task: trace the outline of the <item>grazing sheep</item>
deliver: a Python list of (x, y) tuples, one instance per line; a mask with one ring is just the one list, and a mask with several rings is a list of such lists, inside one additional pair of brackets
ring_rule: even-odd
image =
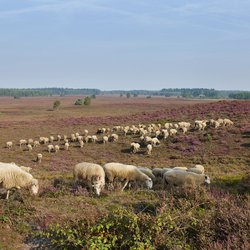
[(32, 149), (33, 149), (31, 144), (28, 144), (27, 147), (28, 147), (28, 151), (32, 151)]
[(152, 138), (151, 142), (152, 146), (155, 146), (160, 145), (160, 140), (159, 142), (158, 138), (154, 137), (156, 138)]
[(85, 143), (81, 140), (79, 141), (80, 147), (81, 148), (83, 148), (84, 144)]
[(116, 134), (112, 134), (110, 137), (110, 141), (116, 142), (117, 141), (118, 141), (119, 136)]
[(63, 135), (63, 139), (64, 141), (67, 140), (67, 135)]
[(192, 168), (191, 168), (186, 171), (191, 170), (193, 172), (201, 174), (204, 174), (205, 171), (204, 166), (198, 164), (196, 165)]
[(52, 153), (50, 152), (54, 150), (54, 146), (51, 144), (47, 146), (48, 152), (50, 153)]
[(55, 152), (57, 153), (60, 149), (59, 145), (55, 145), (54, 148)]
[(37, 156), (37, 162), (40, 163), (41, 163), (42, 159), (42, 157), (43, 157), (41, 153), (38, 153)]
[(7, 194), (6, 199), (10, 198), (9, 197), (9, 191), (11, 188), (15, 188), (19, 189), (24, 188), (30, 188), (31, 191), (35, 196), (38, 192), (38, 180), (33, 177), (32, 175), (23, 170), (15, 164), (11, 163), (0, 163), (0, 187), (6, 189), (7, 189)]
[(86, 128), (84, 131), (84, 135), (87, 136), (89, 132)]
[(210, 184), (210, 178), (206, 175), (202, 174), (198, 174), (181, 170), (172, 170), (167, 172), (166, 172), (163, 177), (164, 181), (164, 185), (166, 185), (168, 184), (172, 186), (176, 185), (177, 186), (190, 186), (195, 187), (205, 183)]
[(54, 136), (50, 136), (49, 138), (49, 142), (52, 143), (53, 143), (54, 139)]
[(91, 138), (92, 142), (95, 143), (99, 140), (98, 139), (96, 135), (92, 135)]
[(163, 129), (162, 132), (164, 141), (165, 140), (168, 138), (169, 134), (168, 130), (167, 129)]
[(103, 144), (107, 143), (109, 141), (109, 137), (107, 136), (103, 136), (103, 141), (102, 139)]
[(151, 155), (152, 151), (152, 146), (153, 145), (149, 144), (147, 146), (147, 154), (150, 155)]
[(59, 142), (62, 138), (61, 135), (57, 135), (57, 139)]
[(141, 172), (145, 174), (153, 180), (151, 181), (154, 181), (156, 177), (154, 175), (152, 172), (152, 170), (146, 167), (138, 167), (138, 168)]
[(99, 195), (105, 185), (105, 173), (102, 167), (103, 166), (101, 166), (97, 164), (86, 162), (82, 162), (75, 165), (73, 171), (74, 180), (77, 181), (81, 180), (82, 181), (86, 182), (86, 183), (91, 190), (93, 188), (96, 194)]
[(34, 140), (33, 147), (36, 147), (40, 145), (40, 142), (36, 140), (35, 142)]
[(20, 149), (23, 144), (26, 145), (27, 144), (27, 140), (23, 139), (22, 139), (19, 141)]
[(7, 143), (6, 141), (6, 147), (9, 149), (11, 149), (13, 145), (13, 142), (12, 141), (8, 141)]
[(76, 137), (75, 134), (71, 134), (71, 142), (75, 142), (76, 141)]
[(133, 153), (137, 153), (138, 152), (140, 148), (140, 144), (138, 143), (132, 142), (131, 145), (131, 150)]
[(155, 177), (163, 177), (163, 169), (161, 168), (154, 168), (153, 170), (152, 168), (152, 173), (153, 173)]
[(223, 119), (223, 125), (225, 126), (229, 126), (234, 124), (231, 120), (226, 118), (227, 119)]
[(103, 166), (107, 178), (110, 183), (113, 183), (114, 179), (117, 178), (123, 180), (124, 180), (125, 184), (123, 185), (122, 190), (126, 187), (130, 180), (131, 181), (135, 181), (141, 183), (146, 184), (147, 188), (151, 189), (153, 185), (152, 179), (145, 174), (140, 171), (136, 166), (123, 164), (119, 163), (108, 163)]
[(177, 130), (175, 129), (170, 129), (169, 131), (169, 135), (172, 136), (176, 135), (177, 134)]
[(92, 138), (91, 136), (86, 136), (85, 139), (86, 144), (87, 143), (91, 142)]
[(69, 148), (69, 143), (67, 141), (64, 146), (65, 150), (67, 150), (68, 152)]

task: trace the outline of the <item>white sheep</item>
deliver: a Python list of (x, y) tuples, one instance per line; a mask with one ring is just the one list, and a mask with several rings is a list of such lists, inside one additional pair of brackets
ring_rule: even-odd
[(96, 135), (92, 135), (91, 138), (92, 142), (95, 143), (99, 140), (98, 139)]
[(84, 144), (85, 143), (81, 140), (79, 141), (80, 147), (81, 148), (83, 148)]
[(32, 169), (31, 167), (20, 166), (20, 170), (21, 169), (29, 173)]
[(145, 174), (153, 180), (151, 181), (154, 181), (156, 177), (154, 175), (152, 172), (152, 170), (146, 167), (138, 167), (138, 168), (141, 172)]
[(210, 184), (210, 179), (207, 175), (203, 174), (198, 174), (181, 170), (172, 170), (166, 172), (163, 177), (165, 187), (168, 184), (172, 186), (188, 186), (195, 187), (205, 183)]
[(203, 166), (198, 164), (193, 167), (188, 169), (187, 170), (187, 171), (192, 172), (199, 174), (204, 174), (205, 170)]
[(50, 152), (54, 150), (54, 146), (51, 144), (47, 146), (48, 152), (50, 153), (52, 153)]
[(168, 138), (169, 134), (168, 130), (167, 129), (163, 129), (162, 132), (164, 141), (165, 140)]
[(27, 140), (23, 139), (22, 138), (19, 142), (20, 148), (23, 144), (26, 145), (27, 144)]
[(23, 170), (19, 167), (16, 165), (12, 163), (2, 163), (1, 161), (0, 166), (0, 187), (6, 189), (7, 189), (7, 194), (6, 199), (10, 198), (9, 197), (9, 191), (11, 188), (15, 188), (19, 189), (24, 188), (30, 188), (31, 191), (35, 196), (38, 192), (38, 180), (33, 177), (32, 175)]
[(231, 120), (226, 118), (227, 119), (223, 119), (223, 125), (225, 126), (229, 126), (234, 124)]
[(13, 142), (12, 141), (8, 141), (7, 143), (6, 141), (6, 147), (9, 149), (11, 149), (13, 145)]
[(123, 164), (119, 163), (108, 163), (103, 166), (107, 178), (110, 183), (113, 183), (114, 179), (117, 178), (124, 181), (125, 182), (122, 188), (123, 191), (124, 189), (130, 181), (133, 181), (141, 183), (146, 184), (147, 188), (151, 189), (153, 185), (152, 179), (145, 174), (140, 171), (136, 166)]
[(110, 141), (116, 142), (117, 141), (118, 141), (119, 136), (116, 134), (112, 134), (110, 137)]
[(34, 143), (33, 139), (29, 138), (31, 139), (28, 139), (28, 144), (33, 144)]
[(49, 138), (49, 142), (52, 143), (53, 143), (54, 139), (54, 136), (50, 136)]
[(188, 169), (187, 167), (175, 167), (171, 169), (176, 170), (184, 170), (184, 171)]
[(177, 130), (175, 129), (170, 129), (169, 132), (169, 136), (173, 136), (177, 134)]
[(149, 144), (147, 146), (147, 154), (150, 155), (152, 154), (152, 146), (153, 145)]
[(84, 181), (92, 191), (92, 187), (93, 188), (96, 194), (99, 195), (105, 185), (105, 174), (104, 169), (100, 165), (92, 163), (86, 162), (82, 162), (75, 165), (73, 171), (74, 180), (77, 181)]
[(107, 136), (103, 136), (103, 141), (102, 139), (103, 144), (107, 143), (109, 141), (109, 137)]
[(84, 131), (84, 135), (87, 136), (89, 132), (86, 128)]
[(67, 150), (68, 152), (69, 148), (69, 143), (67, 141), (64, 146), (65, 150)]
[(31, 144), (29, 144), (27, 145), (28, 151), (32, 151), (32, 149), (33, 149)]
[(60, 149), (59, 145), (55, 145), (54, 148), (55, 152), (57, 153)]
[(133, 142), (129, 145), (131, 145), (131, 150), (133, 153), (137, 153), (138, 152), (140, 148), (140, 144), (138, 143)]
[(43, 157), (41, 153), (38, 153), (37, 156), (37, 162), (40, 163), (41, 163), (42, 157)]
[(85, 139), (86, 144), (87, 143), (91, 142), (92, 138), (91, 136), (86, 136)]
[(151, 142), (152, 146), (155, 146), (160, 145), (160, 140), (159, 142), (158, 138), (154, 137), (156, 138), (152, 138)]
[(57, 135), (57, 139), (59, 142), (62, 138), (61, 135)]

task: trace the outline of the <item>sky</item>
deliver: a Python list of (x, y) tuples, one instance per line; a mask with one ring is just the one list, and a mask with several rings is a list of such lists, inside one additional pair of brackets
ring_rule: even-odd
[(230, 90), (250, 90), (250, 0), (110, 0), (0, 0), (0, 87), (16, 88), (51, 87), (86, 88), (97, 88), (102, 90), (129, 89), (143, 89), (156, 90), (164, 88), (210, 88)]

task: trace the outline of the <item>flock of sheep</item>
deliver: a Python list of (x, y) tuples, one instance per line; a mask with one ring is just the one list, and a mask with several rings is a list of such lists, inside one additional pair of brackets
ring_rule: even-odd
[[(64, 150), (69, 150), (70, 143), (78, 143), (81, 149), (85, 143), (94, 142), (105, 143), (118, 141), (119, 135), (138, 135), (140, 138), (140, 142), (131, 142), (131, 152), (136, 153), (140, 150), (141, 144), (147, 148), (146, 154), (150, 155), (154, 146), (160, 145), (160, 140), (165, 140), (169, 137), (172, 137), (179, 133), (185, 134), (192, 129), (202, 131), (207, 127), (214, 128), (233, 125), (232, 121), (228, 119), (219, 119), (215, 120), (211, 119), (209, 120), (196, 120), (192, 127), (190, 122), (166, 123), (164, 125), (158, 124), (151, 124), (147, 125), (141, 124), (137, 126), (116, 126), (112, 129), (106, 128), (102, 128), (98, 129), (95, 135), (88, 135), (88, 130), (84, 130), (82, 136), (78, 133), (73, 134), (69, 137), (66, 135), (62, 136), (58, 135), (56, 139), (54, 136), (44, 137), (40, 137), (39, 140), (28, 139), (28, 140), (21, 139), (19, 142), (20, 149), (24, 144), (29, 151), (41, 144), (47, 144), (47, 150), (49, 153), (61, 150), (60, 146), (51, 144), (55, 141), (59, 142), (63, 140)], [(183, 167), (167, 168), (160, 169), (158, 168), (151, 169), (118, 163), (106, 163), (103, 167), (98, 164), (83, 162), (78, 164), (74, 168), (73, 173), (75, 181), (83, 181), (92, 190), (98, 195), (104, 188), (106, 179), (108, 185), (113, 186), (114, 181), (118, 181), (122, 183), (122, 190), (128, 185), (135, 183), (141, 184), (147, 188), (152, 188), (154, 183), (157, 178), (162, 180), (164, 184), (177, 185), (188, 185), (197, 186), (203, 183), (210, 183), (210, 179), (204, 172), (204, 167), (200, 165), (196, 165), (189, 169)], [(13, 163), (0, 163), (0, 187), (7, 189), (7, 198), (8, 200), (10, 188), (15, 188), (19, 189), (23, 187), (29, 187), (34, 195), (38, 193), (38, 182), (29, 172), (31, 168), (20, 167)], [(8, 141), (5, 146), (10, 150), (13, 146), (13, 141)], [(37, 153), (37, 161), (41, 164), (42, 157), (42, 153)], [(101, 141), (96, 135), (103, 134)], [(111, 135), (108, 134), (112, 131)]]

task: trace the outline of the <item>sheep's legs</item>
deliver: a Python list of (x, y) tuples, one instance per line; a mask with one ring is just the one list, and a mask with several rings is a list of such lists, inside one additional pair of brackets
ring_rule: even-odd
[(7, 190), (6, 200), (7, 199), (8, 201), (9, 197), (9, 192), (11, 191)]
[(122, 189), (121, 188), (122, 192), (127, 185), (129, 181), (127, 180), (126, 180), (124, 185)]

